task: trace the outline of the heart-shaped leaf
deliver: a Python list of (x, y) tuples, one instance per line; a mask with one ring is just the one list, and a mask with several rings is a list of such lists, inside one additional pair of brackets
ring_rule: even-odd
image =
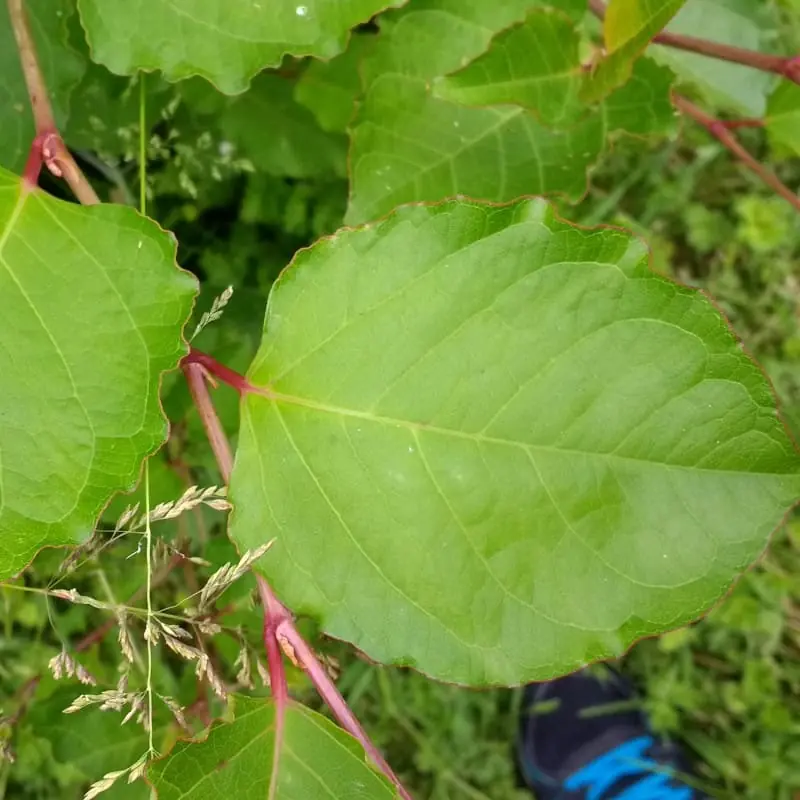
[(25, 187), (17, 177), (0, 170), (0, 297), (4, 298), (0, 318), (0, 579), (21, 570), (41, 547), (79, 543), (89, 535), (100, 512), (113, 494), (134, 486), (143, 458), (163, 442), (167, 431), (158, 393), (161, 373), (174, 367), (185, 350), (181, 334), (195, 291), (195, 279), (175, 266), (175, 239), (130, 208), (118, 206), (78, 207)]
[[(647, 52), (660, 62), (669, 65), (681, 79), (687, 82), (709, 102), (740, 114), (756, 117), (764, 116), (770, 90), (774, 83), (774, 75), (747, 66), (656, 44), (649, 47)], [(714, 41), (746, 49), (767, 52), (774, 49), (779, 22), (777, 10), (772, 4), (754, 3), (750, 0), (688, 0), (667, 27), (667, 32), (695, 36), (701, 35)]]
[(635, 639), (686, 623), (716, 601), (757, 554), (800, 491), (800, 460), (778, 418), (768, 382), (740, 347), (717, 310), (700, 294), (650, 272), (644, 246), (621, 231), (577, 229), (556, 219), (545, 202), (537, 200), (496, 207), (464, 202), (402, 209), (378, 224), (341, 232), (300, 253), (272, 288), (262, 345), (248, 374), (260, 391), (246, 395), (231, 492), (235, 507), (230, 534), (243, 550), (276, 538), (268, 560), (259, 565), (292, 609), (318, 617), (327, 633), (354, 643), (377, 661), (411, 664), (438, 678), (472, 684), (511, 684), (558, 675), (595, 659), (621, 654)]

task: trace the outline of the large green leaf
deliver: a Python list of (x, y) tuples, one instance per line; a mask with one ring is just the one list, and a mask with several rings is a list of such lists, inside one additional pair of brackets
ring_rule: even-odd
[(132, 4), (124, 0), (79, 0), (79, 9), (94, 59), (118, 74), (131, 74), (138, 69), (159, 69), (171, 81), (198, 75), (210, 80), (224, 93), (234, 94), (245, 90), (250, 79), (263, 68), (278, 66), (285, 54), (330, 58), (344, 49), (349, 30), (389, 6), (401, 5), (404, 0), (259, 0), (245, 3), (226, 0), (145, 0)]
[(39, 191), (26, 189), (16, 177), (0, 170), (0, 296), (3, 300), (0, 328), (0, 578), (21, 570), (41, 547), (74, 544), (88, 537), (104, 505), (115, 492), (134, 486), (143, 458), (166, 438), (166, 422), (160, 409), (158, 393), (161, 373), (174, 367), (185, 349), (181, 334), (195, 291), (195, 280), (175, 266), (175, 240), (131, 209), (117, 206), (81, 207), (59, 201)]
[(275, 538), (269, 557), (259, 565), (291, 609), (317, 617), (327, 633), (354, 643), (377, 661), (410, 664), (437, 678), (472, 684), (510, 684), (562, 674), (591, 660), (618, 655), (639, 637), (684, 624), (717, 600), (758, 553), (800, 490), (800, 459), (777, 416), (771, 389), (708, 299), (649, 271), (644, 246), (621, 231), (578, 229), (556, 219), (544, 200), (495, 207), (461, 201), (402, 209), (381, 223), (342, 232), (300, 253), (274, 286), (268, 305), (264, 340), (247, 376), (262, 392), (246, 395), (231, 490), (233, 538), (243, 550)]
[[(660, 45), (652, 45), (647, 52), (661, 62), (668, 65), (684, 80), (692, 84), (709, 101), (737, 113), (760, 118), (765, 113), (767, 98), (774, 81), (774, 75), (744, 66)], [(750, 0), (689, 0), (667, 27), (668, 32), (706, 37), (718, 42), (757, 51), (768, 51), (774, 48), (774, 40), (777, 23), (775, 11), (766, 4), (755, 3)]]
[(588, 99), (600, 99), (613, 89), (623, 84), (630, 76), (633, 64), (655, 35), (661, 31), (687, 0), (612, 0), (607, 6), (603, 25), (605, 49), (605, 54), (594, 68), (592, 78), (584, 85), (584, 96)]
[[(72, 4), (67, 0), (29, 0), (25, 5), (29, 24), (58, 125), (62, 126), (66, 123), (70, 94), (81, 79), (85, 66), (83, 59), (67, 45), (67, 16), (72, 13)], [(0, 5), (0, 166), (16, 171), (21, 170), (30, 148), (35, 132), (28, 93), (20, 65), (20, 61), (6, 3)]]
[(300, 178), (328, 174), (344, 175), (346, 171), (347, 142), (344, 136), (322, 130), (311, 111), (294, 100), (292, 83), (275, 74), (262, 74), (255, 79), (249, 91), (234, 100), (222, 115), (220, 124), (225, 135), (240, 148), (242, 155), (251, 160), (257, 170), (274, 175)]
[(782, 80), (770, 97), (765, 120), (765, 125), (771, 139), (776, 142), (800, 155), (800, 86), (787, 80)]
[(148, 768), (148, 778), (157, 791), (159, 800), (217, 800), (222, 796), (239, 800), (377, 800), (390, 800), (396, 795), (388, 782), (369, 766), (360, 745), (322, 716), (298, 704), (290, 702), (279, 724), (275, 705), (271, 701), (237, 696), (234, 704), (235, 720), (214, 725), (203, 742), (179, 742), (169, 755)]

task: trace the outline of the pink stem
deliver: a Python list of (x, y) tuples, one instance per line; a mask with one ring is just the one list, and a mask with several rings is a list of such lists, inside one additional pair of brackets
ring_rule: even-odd
[(288, 690), (283, 662), (283, 658), (276, 634), (280, 624), (289, 619), (288, 611), (275, 597), (265, 579), (261, 576), (256, 574), (258, 588), (264, 610), (264, 619), (263, 638), (267, 656), (270, 679), (271, 692), (277, 708), (282, 711), (288, 701)]
[(773, 173), (756, 160), (741, 144), (728, 128), (725, 123), (711, 116), (684, 97), (674, 94), (673, 103), (680, 112), (690, 117), (700, 124), (732, 153), (749, 169), (774, 191), (789, 202), (796, 210), (800, 211), (800, 197), (794, 193)]
[(208, 354), (191, 347), (189, 354), (181, 361), (182, 365), (199, 364), (210, 374), (237, 390), (241, 394), (256, 391), (255, 387), (248, 381), (246, 377), (222, 364)]
[(56, 127), (55, 120), (43, 76), (38, 61), (35, 46), (31, 34), (22, 0), (8, 0), (9, 17), (12, 25), (20, 57), (21, 65), (28, 91), (37, 135), (55, 131)]
[(223, 481), (227, 485), (230, 481), (233, 464), (233, 457), (228, 441), (212, 403), (206, 382), (205, 373), (202, 367), (195, 363), (183, 363), (182, 369), (187, 380), (192, 396), (218, 464)]
[(40, 67), (22, 0), (8, 0), (9, 16), (15, 37), (35, 123), (36, 133), (23, 174), (24, 181), (30, 187), (36, 187), (43, 162), (54, 176), (64, 178), (81, 204), (90, 205), (100, 203), (99, 198), (74, 159), (58, 133), (45, 82)]
[(299, 633), (291, 620), (287, 618), (279, 624), (276, 632), (278, 637), (286, 642), (291, 648), (298, 662), (314, 685), (320, 695), (342, 727), (358, 741), (376, 765), (394, 784), (400, 796), (405, 800), (411, 800), (411, 796), (401, 783), (378, 749), (368, 736), (323, 666)]

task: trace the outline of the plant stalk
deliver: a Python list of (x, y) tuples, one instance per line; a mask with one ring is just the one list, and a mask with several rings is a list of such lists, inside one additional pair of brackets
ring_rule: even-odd
[(26, 15), (23, 0), (8, 0), (9, 15), (20, 57), (21, 66), (28, 91), (36, 132), (22, 176), (29, 188), (36, 187), (43, 162), (52, 174), (65, 180), (81, 204), (90, 205), (99, 203), (100, 199), (67, 148), (58, 132), (52, 108)]
[(211, 356), (190, 346), (190, 351), (181, 362), (182, 366), (193, 364), (199, 365), (209, 374), (235, 389), (242, 395), (257, 389), (242, 375), (219, 362)]
[(194, 402), (199, 414), (219, 467), (224, 484), (229, 484), (233, 465), (233, 458), (231, 448), (212, 403), (206, 382), (204, 369), (196, 363), (183, 363), (182, 369), (186, 378)]
[[(720, 60), (741, 64), (755, 69), (780, 75), (800, 85), (800, 57), (789, 57), (767, 54), (696, 37), (663, 31), (652, 38), (652, 42), (677, 49), (696, 53)], [(589, 0), (589, 9), (601, 20), (605, 18), (606, 4), (601, 0)]]
[(744, 148), (731, 131), (726, 123), (711, 116), (687, 99), (677, 94), (673, 94), (673, 103), (680, 112), (690, 117), (700, 124), (742, 162), (749, 169), (755, 174), (769, 187), (793, 206), (796, 210), (800, 211), (800, 197), (789, 189), (778, 177), (759, 162)]

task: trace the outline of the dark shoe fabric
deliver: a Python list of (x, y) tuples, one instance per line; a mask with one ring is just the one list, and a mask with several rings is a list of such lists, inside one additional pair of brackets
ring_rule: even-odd
[(517, 747), (518, 766), (524, 782), (535, 794), (537, 800), (702, 800), (705, 796), (682, 781), (680, 777), (690, 775), (690, 764), (679, 747), (657, 739), (650, 730), (644, 713), (636, 707), (634, 694), (630, 682), (610, 670), (603, 674), (585, 671), (546, 683), (528, 685), (524, 691)]

